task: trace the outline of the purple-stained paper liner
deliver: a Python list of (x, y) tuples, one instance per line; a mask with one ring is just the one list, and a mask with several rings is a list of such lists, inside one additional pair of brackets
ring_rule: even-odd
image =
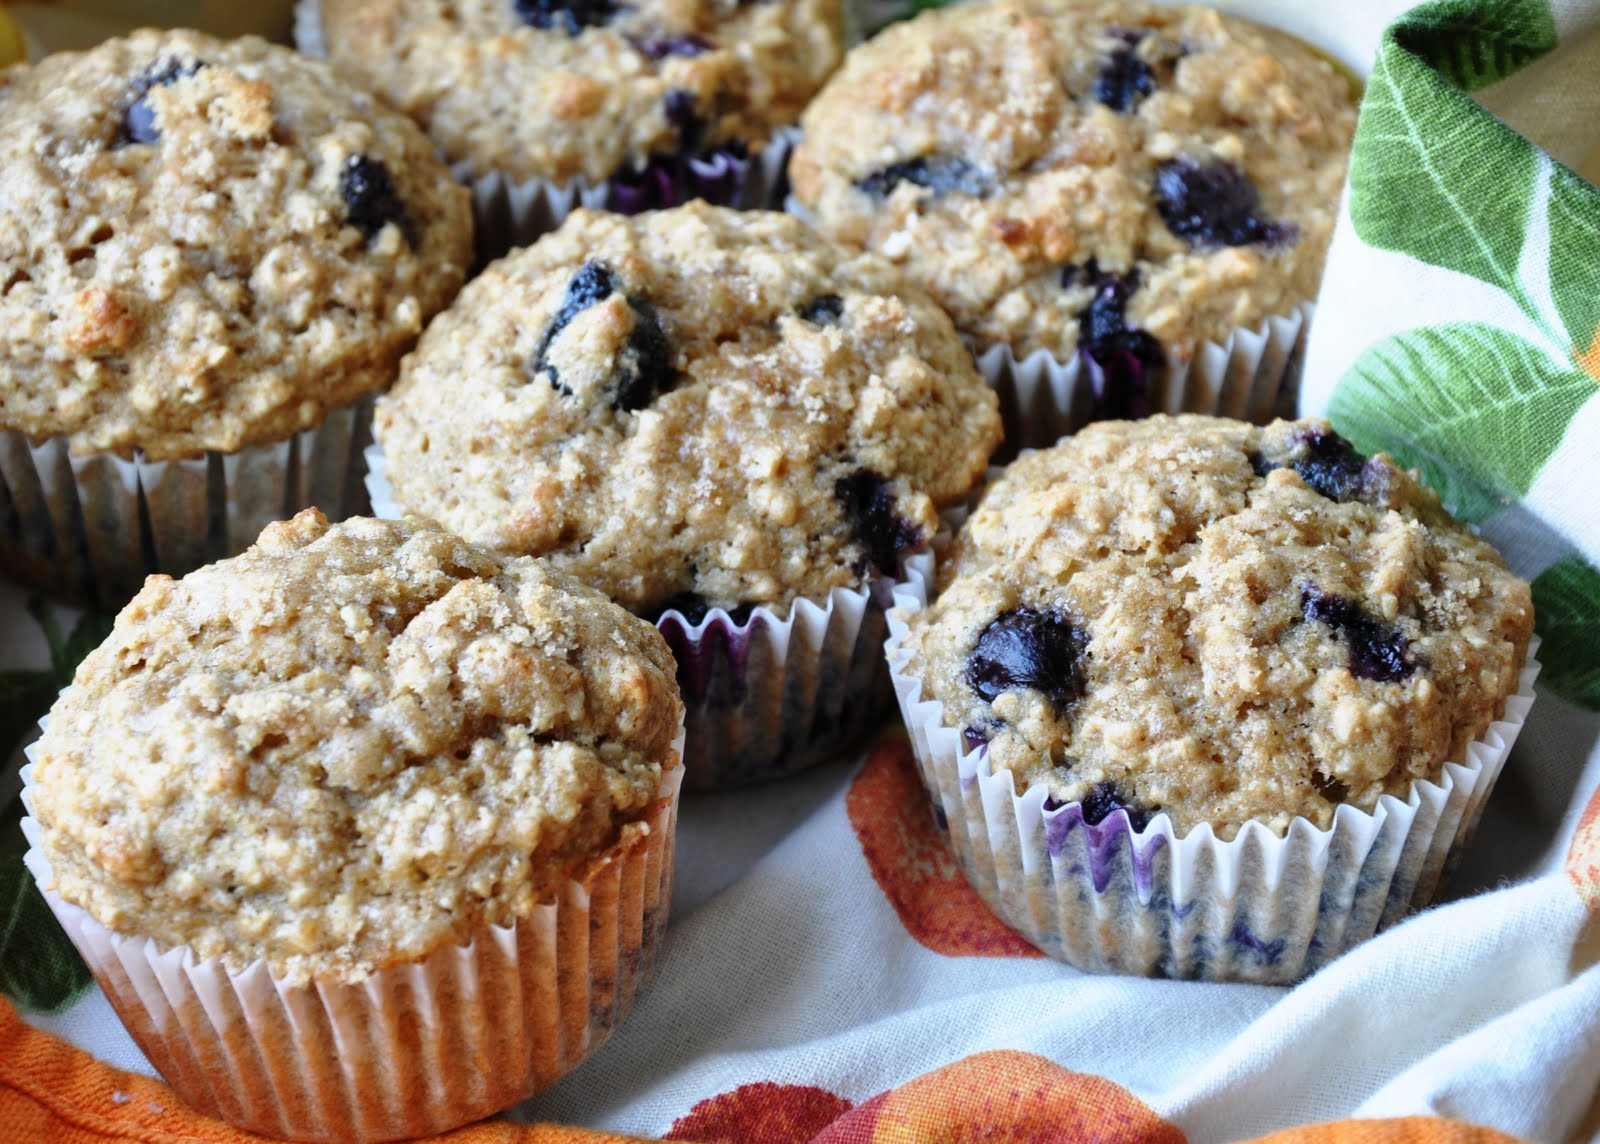
[[(162, 950), (153, 940), (119, 936), (55, 892), (35, 819), (23, 818), (28, 866), (54, 912), (146, 1057), (191, 1106), (253, 1132), (306, 1141), (379, 1141), (437, 1134), (496, 1113), (545, 1088), (601, 1045), (620, 1021), (649, 970), (666, 921), (673, 870), (675, 827), (682, 766), (664, 773), (660, 793), (641, 823), (556, 896), (509, 926), (481, 925), (465, 943), (439, 948), (422, 960), (381, 968), (359, 983), (286, 983), (259, 960), (234, 973), (218, 958), (199, 959), (188, 946)], [(24, 799), (30, 808), (31, 765), (23, 769)]]
[(1078, 803), (1048, 808), (1043, 784), (1017, 792), (1011, 771), (991, 769), (986, 746), (968, 751), (959, 730), (944, 725), (942, 703), (925, 698), (905, 637), (904, 615), (926, 607), (931, 574), (916, 568), (896, 593), (886, 648), (892, 680), (926, 790), (948, 824), (950, 842), (971, 884), (997, 915), (1046, 953), (1087, 971), (1274, 984), (1293, 983), (1430, 900), (1453, 855), (1470, 835), (1534, 699), (1537, 636), (1530, 644), (1517, 691), (1506, 700), (1505, 713), (1458, 759), (1445, 764), (1438, 782), (1415, 781), (1407, 800), (1385, 795), (1371, 812), (1340, 805), (1327, 831), (1295, 818), (1284, 837), (1252, 821), (1231, 841), (1218, 840), (1208, 824), (1179, 837), (1164, 813), (1136, 832), (1121, 808), (1089, 825)]
[(43, 591), (103, 610), (116, 610), (139, 589), (149, 572), (177, 575), (248, 548), (265, 525), (315, 505), (335, 521), (366, 509), (360, 457), (370, 434), (372, 398), (329, 412), (321, 425), (278, 442), (195, 458), (156, 462), (137, 454), (130, 461), (111, 454), (73, 456), (63, 436), (34, 443), (19, 430), (0, 431), (0, 568)]
[[(781, 127), (753, 154), (738, 144), (709, 148), (698, 154), (654, 157), (598, 183), (579, 176), (563, 184), (544, 179), (519, 180), (503, 171), (479, 171), (470, 160), (450, 164), (452, 175), (472, 190), (477, 258), (482, 265), (555, 229), (579, 206), (628, 214), (679, 205), (700, 197), (712, 205), (749, 209), (778, 209), (787, 190), (787, 158), (799, 137), (798, 127)], [(323, 59), (327, 52), (321, 17), (321, 0), (299, 0), (295, 8), (294, 36), (301, 53)]]
[(1316, 306), (1306, 302), (1288, 315), (1268, 318), (1256, 328), (1235, 330), (1221, 343), (1202, 343), (1187, 361), (1170, 353), (1164, 366), (1138, 373), (1137, 379), (1108, 380), (1106, 371), (1082, 353), (1063, 363), (1042, 349), (1019, 360), (1008, 345), (992, 346), (975, 355), (980, 372), (999, 395), (1006, 442), (1004, 457), (1021, 449), (1043, 447), (1095, 420), (1191, 412), (1264, 423), (1281, 416), (1292, 417), (1305, 341)]
[[(887, 631), (885, 613), (893, 595), (895, 581), (880, 579), (865, 588), (834, 588), (824, 600), (797, 599), (785, 614), (760, 606), (740, 620), (715, 607), (696, 623), (677, 610), (668, 610), (654, 622), (678, 660), (678, 680), (686, 710), (686, 791), (728, 789), (788, 776), (838, 756), (876, 727), (891, 704), (891, 689), (881, 650)], [(392, 518), (404, 515), (389, 486), (382, 447), (374, 442), (366, 451), (367, 487), (375, 516)], [(908, 567), (927, 558), (911, 557)]]

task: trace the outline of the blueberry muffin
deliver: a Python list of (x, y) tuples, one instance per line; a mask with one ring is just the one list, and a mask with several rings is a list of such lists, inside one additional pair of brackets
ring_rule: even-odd
[[(249, 551), (179, 579), (153, 576), (57, 702), (34, 756), (29, 795), (53, 894), (91, 919), (70, 926), (136, 1040), (185, 1096), (242, 1124), (297, 1136), (330, 1105), (339, 1110), (312, 1135), (339, 1138), (433, 1133), (497, 1110), (547, 1083), (603, 1038), (648, 960), (664, 914), (681, 709), (670, 653), (655, 629), (533, 558), (494, 556), (427, 523), (353, 519), (337, 526), (312, 509), (267, 528)], [(164, 951), (185, 950), (183, 975), (269, 976), (285, 1008), (241, 1014), (226, 1006), (198, 1017), (181, 987), (166, 990), (177, 1015), (152, 1009), (108, 951), (149, 939), (151, 970), (164, 980), (178, 972)], [(493, 1054), (462, 1052), (457, 1037), (484, 1038), (477, 1004), (465, 1005), (459, 1025), (436, 1003), (477, 993), (502, 1023)], [(545, 948), (557, 928), (576, 926), (610, 949)], [(580, 1036), (541, 1042), (541, 1028), (574, 1019)], [(400, 1116), (381, 1133), (347, 1117)], [(363, 1091), (386, 1071), (396, 1092)], [(632, 879), (633, 895), (616, 901), (617, 878)], [(214, 1092), (194, 1076), (226, 1076)], [(340, 1106), (343, 1083), (360, 1098)]]
[(541, 179), (563, 183), (580, 176), (596, 182), (642, 163), (725, 147), (759, 149), (779, 126), (791, 124), (842, 56), (841, 0), (797, 0), (752, 4), (723, 0), (647, 0), (631, 4), (586, 0), (321, 0), (322, 39), (333, 64), (420, 122), (451, 162), (467, 162), (475, 172), (502, 171), (518, 180)]
[(1488, 546), (1442, 510), (1435, 495), (1382, 454), (1366, 459), (1322, 421), (1276, 422), (1263, 429), (1219, 418), (1159, 416), (1143, 422), (1098, 422), (1052, 449), (1023, 456), (989, 489), (942, 562), (932, 605), (923, 582), (897, 597), (888, 657), (923, 778), (969, 879), (998, 914), (1046, 952), (1085, 969), (1265, 983), (1291, 983), (1427, 901), (1474, 826), (1531, 702), (1531, 593)]
[(1356, 116), (1356, 93), (1334, 66), (1280, 33), (1199, 7), (1166, 7), (1129, 0), (993, 0), (925, 12), (858, 47), (805, 113), (791, 171), (795, 199), (826, 235), (889, 257), (938, 300), (977, 346), (1007, 345), (1020, 357), (1041, 349), (1063, 362), (1081, 351), (1110, 374), (1190, 358), (1196, 347), (1290, 310), (1315, 296), (1333, 226)]
[(1125, 805), (1137, 823), (1166, 812), (1179, 834), (1206, 822), (1225, 839), (1254, 819), (1281, 833), (1294, 818), (1326, 828), (1340, 804), (1371, 810), (1383, 794), (1404, 798), (1415, 779), (1433, 779), (1500, 715), (1522, 667), (1533, 621), (1529, 589), (1489, 546), (1441, 510), (1437, 496), (1382, 454), (1366, 459), (1321, 421), (1277, 422), (1263, 429), (1218, 419), (1187, 416), (1091, 426), (1056, 448), (1024, 456), (991, 488), (963, 530), (941, 575), (949, 583), (929, 609), (910, 618), (907, 644), (949, 720), (1023, 787), (1042, 783), (1056, 802), (1087, 802), (1091, 818)]
[[(835, 591), (861, 595), (930, 543), (942, 509), (960, 501), (980, 478), (999, 435), (996, 404), (945, 314), (880, 259), (835, 248), (792, 217), (770, 212), (738, 212), (697, 204), (631, 218), (581, 211), (533, 246), (489, 267), (429, 329), (374, 417), (396, 509), (431, 516), (468, 538), (508, 551), (541, 554), (640, 615), (701, 625), (709, 609), (730, 615), (743, 633), (776, 625), (802, 600), (827, 602)], [(836, 649), (845, 659), (832, 670), (807, 661), (798, 635), (777, 658), (793, 676), (795, 720), (877, 690), (878, 653), (853, 634)], [(710, 746), (696, 735), (695, 710), (708, 685), (684, 664), (690, 649), (678, 648), (690, 704), (690, 782)], [(738, 708), (771, 692), (755, 683), (767, 660), (744, 657), (727, 701)], [(793, 753), (775, 732), (756, 737), (781, 756)], [(872, 605), (867, 618), (881, 628), (881, 610)]]
[[(189, 31), (142, 31), (83, 53), (65, 53), (0, 73), (0, 107), (8, 127), (0, 144), (0, 427), (8, 437), (4, 489), (11, 503), (0, 550), (22, 572), (119, 604), (152, 569), (178, 572), (247, 545), (264, 522), (312, 502), (338, 510), (362, 431), (359, 402), (387, 384), (428, 318), (447, 303), (462, 282), (471, 248), (470, 205), (414, 124), (334, 77), (327, 67), (256, 39), (222, 41)], [(130, 464), (194, 461), (153, 472)]]

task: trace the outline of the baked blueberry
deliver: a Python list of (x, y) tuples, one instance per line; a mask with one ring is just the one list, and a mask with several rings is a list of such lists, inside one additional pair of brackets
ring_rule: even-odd
[(1025, 688), (1040, 691), (1059, 710), (1064, 709), (1083, 693), (1083, 665), (1089, 638), (1068, 615), (1053, 609), (1039, 610), (1023, 606), (1002, 613), (985, 627), (968, 657), (963, 679), (980, 697), (991, 702), (1007, 690)]
[(711, 40), (698, 34), (690, 33), (648, 40), (636, 40), (632, 41), (641, 53), (651, 60), (656, 61), (672, 56), (694, 57), (713, 50), (715, 46)]
[(888, 478), (870, 469), (861, 468), (835, 482), (834, 494), (856, 538), (863, 547), (872, 565), (883, 575), (894, 575), (900, 553), (916, 548), (922, 541), (921, 528), (898, 517)]
[(155, 114), (146, 97), (151, 89), (172, 84), (180, 79), (192, 76), (207, 65), (202, 60), (185, 60), (169, 57), (154, 64), (134, 79), (122, 114), (117, 141), (118, 147), (133, 144), (153, 145), (159, 141), (160, 133), (155, 121)]
[(823, 326), (836, 325), (842, 315), (844, 305), (842, 297), (832, 293), (819, 295), (802, 305), (798, 312), (803, 320), (814, 325)]
[(697, 151), (702, 145), (706, 124), (697, 111), (695, 94), (685, 89), (673, 88), (663, 98), (663, 110), (668, 122), (676, 128), (679, 136), (679, 153)]
[(1341, 502), (1360, 499), (1364, 490), (1363, 476), (1367, 459), (1346, 439), (1331, 430), (1317, 429), (1298, 434), (1294, 439), (1298, 447), (1289, 464), (1309, 486), (1327, 498)]
[(535, 358), (533, 373), (545, 372), (549, 375), (552, 386), (565, 395), (570, 395), (571, 391), (560, 382), (558, 370), (547, 359), (547, 351), (554, 340), (578, 314), (610, 296), (616, 289), (615, 277), (609, 267), (598, 261), (592, 260), (583, 264), (568, 284), (561, 306), (541, 340)]
[(1155, 811), (1140, 804), (1130, 796), (1114, 781), (1108, 779), (1095, 784), (1081, 800), (1082, 811), (1085, 821), (1092, 825), (1100, 823), (1116, 809), (1126, 810), (1131, 827), (1136, 831), (1143, 830), (1154, 816)]
[(1070, 286), (1087, 282), (1096, 290), (1089, 304), (1079, 315), (1079, 352), (1099, 367), (1098, 377), (1091, 373), (1094, 390), (1094, 414), (1097, 418), (1132, 419), (1149, 415), (1150, 374), (1164, 363), (1165, 355), (1158, 340), (1147, 331), (1126, 325), (1125, 309), (1140, 280), (1136, 269), (1120, 276), (1101, 272), (1093, 259), (1084, 267), (1068, 267), (1063, 273), (1063, 285)]
[(1138, 55), (1137, 48), (1148, 34), (1142, 31), (1122, 29), (1112, 29), (1109, 34), (1116, 44), (1104, 61), (1093, 86), (1093, 96), (1099, 102), (1119, 112), (1131, 112), (1137, 109), (1139, 102), (1156, 88), (1156, 77), (1153, 68)]
[(387, 168), (381, 160), (362, 155), (352, 155), (341, 172), (341, 193), (345, 204), (347, 221), (370, 239), (391, 222), (399, 227), (409, 243), (411, 239), (410, 228), (404, 205)]
[(560, 30), (573, 37), (579, 35), (583, 28), (605, 26), (613, 20), (619, 11), (619, 5), (610, 0), (513, 0), (513, 8), (523, 23), (539, 28)]
[(1245, 172), (1222, 160), (1201, 161), (1183, 156), (1159, 164), (1153, 185), (1157, 208), (1168, 228), (1193, 246), (1204, 247), (1281, 243), (1295, 236), (1294, 225), (1262, 218), (1258, 190)]
[(1302, 587), (1302, 612), (1305, 619), (1326, 625), (1347, 642), (1349, 649), (1349, 669), (1354, 677), (1382, 682), (1398, 681), (1410, 675), (1415, 667), (1407, 658), (1408, 641), (1398, 629), (1385, 624), (1367, 613), (1357, 604), (1335, 593), (1325, 593), (1314, 585), (1308, 584)]
[(634, 316), (634, 327), (626, 348), (620, 357), (608, 389), (608, 402), (613, 410), (636, 411), (645, 407), (660, 393), (669, 388), (673, 375), (671, 346), (654, 308), (644, 301), (630, 297), (626, 300)]
[(893, 164), (858, 179), (855, 184), (858, 188), (878, 198), (887, 198), (899, 183), (908, 182), (932, 191), (936, 196), (954, 192), (982, 198), (993, 192), (993, 178), (980, 167), (960, 158), (938, 154), (932, 154)]

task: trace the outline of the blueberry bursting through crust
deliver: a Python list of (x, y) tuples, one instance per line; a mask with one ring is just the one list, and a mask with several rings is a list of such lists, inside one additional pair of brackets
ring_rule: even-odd
[[(657, 394), (671, 387), (672, 377), (670, 344), (653, 307), (635, 296), (624, 296), (635, 323), (626, 348), (617, 361), (606, 389), (609, 407), (621, 411), (637, 411), (648, 405)], [(560, 308), (539, 343), (531, 373), (547, 373), (552, 386), (564, 396), (572, 396), (572, 389), (562, 383), (557, 367), (547, 359), (552, 343), (580, 313), (620, 292), (614, 272), (602, 262), (592, 260), (582, 265), (569, 283)]]

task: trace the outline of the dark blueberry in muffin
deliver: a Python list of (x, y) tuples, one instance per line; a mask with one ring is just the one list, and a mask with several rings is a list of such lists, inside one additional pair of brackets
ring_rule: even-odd
[(1095, 384), (1094, 415), (1098, 418), (1132, 419), (1149, 415), (1150, 374), (1164, 363), (1165, 356), (1159, 342), (1147, 331), (1126, 325), (1125, 309), (1140, 280), (1136, 270), (1120, 276), (1101, 272), (1093, 259), (1084, 267), (1068, 267), (1063, 273), (1063, 285), (1069, 287), (1087, 282), (1096, 290), (1088, 306), (1079, 314), (1079, 351), (1099, 367), (1099, 377), (1091, 377)]
[(620, 6), (611, 0), (513, 0), (513, 10), (523, 23), (542, 29), (554, 29), (564, 31), (568, 36), (575, 37), (586, 27), (600, 27), (609, 24), (618, 12)]
[(803, 305), (798, 312), (803, 320), (814, 325), (823, 326), (836, 325), (842, 315), (844, 304), (842, 298), (835, 294), (823, 294), (812, 299)]
[(1093, 85), (1093, 97), (1099, 102), (1118, 112), (1133, 112), (1141, 100), (1156, 88), (1155, 71), (1137, 54), (1137, 48), (1148, 33), (1141, 31), (1114, 29), (1108, 34), (1117, 43), (1105, 59)]
[(851, 527), (854, 536), (863, 547), (872, 565), (883, 575), (894, 575), (900, 553), (916, 548), (922, 541), (921, 528), (899, 517), (888, 479), (871, 469), (862, 468), (838, 479), (834, 488), (835, 497)]
[(1161, 163), (1156, 169), (1154, 190), (1157, 208), (1168, 228), (1194, 246), (1233, 246), (1280, 243), (1293, 237), (1296, 231), (1292, 224), (1262, 219), (1258, 189), (1244, 172), (1222, 160), (1200, 161), (1184, 156)]
[(686, 153), (698, 150), (703, 142), (706, 124), (697, 111), (695, 94), (685, 89), (673, 88), (663, 97), (663, 111), (667, 121), (678, 131), (680, 152)]
[(1136, 831), (1143, 830), (1154, 816), (1155, 811), (1140, 804), (1125, 792), (1115, 781), (1107, 779), (1095, 784), (1081, 800), (1082, 811), (1085, 821), (1092, 825), (1098, 824), (1117, 809), (1125, 810), (1132, 828)]
[(637, 49), (650, 60), (657, 61), (670, 56), (694, 57), (715, 49), (714, 43), (707, 38), (693, 33), (684, 34), (648, 40), (633, 41)]
[(1041, 691), (1058, 710), (1066, 708), (1083, 693), (1083, 664), (1089, 637), (1066, 615), (1053, 609), (1039, 610), (1023, 606), (1003, 612), (984, 629), (968, 657), (963, 679), (982, 698), (991, 702), (1007, 690), (1026, 688)]
[(1352, 445), (1330, 429), (1307, 429), (1291, 438), (1292, 452), (1281, 462), (1268, 461), (1258, 453), (1251, 454), (1251, 465), (1258, 475), (1265, 477), (1273, 469), (1288, 467), (1301, 475), (1301, 479), (1331, 501), (1360, 501), (1366, 492), (1366, 458)]
[(1359, 605), (1334, 593), (1325, 593), (1312, 584), (1302, 587), (1302, 612), (1305, 619), (1326, 625), (1347, 642), (1349, 649), (1349, 671), (1358, 678), (1382, 682), (1398, 681), (1410, 675), (1415, 666), (1407, 660), (1408, 641), (1400, 631), (1383, 623), (1365, 612)]
[(900, 182), (908, 182), (927, 189), (938, 195), (955, 192), (982, 198), (993, 192), (993, 180), (984, 170), (965, 160), (947, 155), (933, 154), (893, 164), (857, 180), (855, 186), (878, 198), (886, 198)]
[(991, 738), (990, 724), (979, 725), (967, 725), (962, 728), (962, 741), (964, 750), (969, 753), (989, 743)]
[(627, 300), (634, 317), (634, 328), (627, 345), (616, 366), (613, 378), (608, 387), (608, 402), (614, 410), (636, 411), (645, 407), (660, 393), (671, 387), (673, 374), (671, 346), (653, 306), (630, 296)]
[[(646, 407), (657, 394), (669, 388), (673, 375), (671, 346), (654, 308), (642, 300), (628, 295), (625, 299), (634, 317), (634, 327), (607, 388), (607, 402), (615, 410), (634, 411)], [(533, 364), (532, 373), (546, 372), (555, 390), (568, 397), (573, 391), (561, 382), (558, 370), (548, 359), (548, 351), (555, 339), (581, 312), (611, 297), (619, 288), (613, 271), (602, 262), (592, 260), (582, 265), (568, 285), (561, 306), (541, 340)]]
[(160, 140), (160, 132), (155, 121), (155, 113), (146, 97), (153, 88), (169, 85), (181, 79), (192, 76), (205, 66), (205, 61), (180, 59), (169, 57), (156, 63), (133, 79), (122, 115), (116, 145), (120, 147), (132, 144), (153, 145)]
[(353, 155), (347, 161), (341, 173), (341, 193), (345, 204), (347, 221), (370, 239), (391, 222), (399, 227), (410, 243), (411, 237), (406, 211), (389, 171), (382, 161), (363, 155)]
[(589, 261), (582, 265), (569, 283), (561, 305), (541, 340), (535, 356), (532, 373), (548, 372), (553, 387), (563, 394), (570, 396), (571, 390), (561, 384), (556, 366), (547, 361), (547, 353), (554, 340), (579, 313), (604, 300), (616, 291), (616, 282), (613, 272), (605, 264), (598, 261)]

